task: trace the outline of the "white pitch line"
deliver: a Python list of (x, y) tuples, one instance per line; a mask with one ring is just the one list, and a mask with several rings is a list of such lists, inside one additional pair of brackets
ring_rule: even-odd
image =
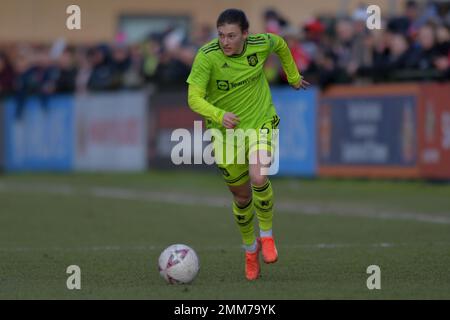
[[(106, 246), (71, 247), (0, 247), (0, 252), (55, 252), (67, 252), (80, 251), (84, 252), (109, 251), (160, 251), (164, 249), (164, 246), (146, 246), (142, 245), (136, 246), (104, 245)], [(317, 244), (308, 244), (286, 245), (278, 245), (278, 249), (334, 249), (338, 248), (367, 247), (375, 247), (386, 248), (398, 246), (392, 243), (359, 244), (348, 244), (321, 243)], [(201, 251), (209, 251), (232, 250), (240, 249), (242, 246), (233, 246), (196, 246), (194, 250)]]
[[(184, 193), (170, 192), (146, 191), (142, 190), (107, 187), (90, 187), (79, 190), (69, 185), (60, 185), (37, 183), (5, 183), (0, 182), (0, 192), (11, 190), (23, 192), (41, 193), (45, 193), (70, 196), (74, 195), (81, 196), (86, 195), (101, 198), (113, 199), (134, 200), (182, 205), (204, 206), (218, 208), (225, 208), (230, 206), (231, 201), (231, 197), (209, 196), (207, 197)], [(331, 215), (349, 217), (359, 217), (398, 220), (405, 220), (439, 224), (450, 224), (450, 215), (438, 214), (429, 214), (417, 212), (388, 211), (359, 206), (336, 204), (329, 203), (325, 204), (285, 201), (281, 200), (276, 203), (275, 208), (277, 211), (295, 214), (312, 215)]]
[[(114, 251), (162, 251), (165, 247), (161, 245), (157, 246), (153, 245), (136, 245), (132, 246), (114, 245), (96, 245), (98, 246), (75, 247), (0, 247), (0, 252), (72, 252), (76, 251), (83, 252)], [(364, 244), (356, 243), (328, 243), (306, 244), (301, 244), (287, 245), (279, 244), (276, 246), (280, 249), (329, 249), (352, 248), (387, 248), (412, 246), (416, 247), (417, 243), (393, 243), (383, 242), (381, 243)], [(194, 246), (193, 248), (197, 251), (210, 251), (231, 250), (242, 249), (242, 246), (236, 245), (219, 245), (217, 246)], [(450, 242), (433, 242), (433, 246), (450, 246)]]

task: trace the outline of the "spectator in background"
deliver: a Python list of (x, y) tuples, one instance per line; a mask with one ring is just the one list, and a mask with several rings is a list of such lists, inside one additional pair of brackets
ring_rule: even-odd
[(100, 45), (93, 48), (88, 51), (88, 56), (89, 62), (92, 66), (92, 70), (88, 82), (88, 89), (94, 91), (110, 90), (119, 88), (120, 80), (115, 72), (114, 66), (111, 62), (108, 46), (104, 45)]
[(59, 57), (57, 61), (58, 72), (57, 76), (55, 80), (55, 88), (57, 93), (73, 93), (76, 87), (77, 69), (76, 65), (75, 65), (73, 49), (66, 48)]
[(351, 78), (350, 80), (348, 69), (351, 65), (355, 70), (358, 65), (358, 56), (361, 49), (361, 43), (360, 38), (356, 36), (353, 26), (352, 20), (345, 18), (337, 21), (335, 28), (336, 37), (335, 42), (332, 47), (332, 50), (336, 59), (335, 63), (337, 68), (338, 68), (344, 72), (344, 76), (340, 77), (340, 81), (345, 83), (350, 82)]
[(44, 69), (42, 65), (42, 56), (46, 54), (43, 47), (34, 48), (26, 46), (19, 49), (18, 57), (16, 60), (16, 69), (18, 73), (16, 88), (19, 94), (24, 97), (31, 94), (38, 94), (40, 91), (44, 76)]
[(303, 36), (301, 40), (301, 44), (303, 49), (308, 57), (310, 57), (310, 61), (307, 68), (304, 72), (305, 76), (315, 82), (318, 83), (319, 72), (318, 68), (319, 68), (317, 61), (318, 56), (326, 49), (328, 49), (331, 45), (331, 37), (328, 37), (326, 33), (326, 28), (325, 24), (321, 22), (318, 18), (314, 18), (307, 21), (301, 28), (303, 32)]
[(437, 42), (440, 43), (448, 43), (450, 40), (450, 25), (441, 24), (437, 26), (436, 30)]
[(436, 27), (436, 44), (440, 52), (450, 54), (450, 30), (448, 26), (442, 24)]
[(14, 86), (15, 76), (13, 68), (8, 57), (5, 53), (1, 52), (0, 53), (0, 97), (9, 94), (13, 92)]
[(436, 51), (435, 55), (433, 59), (433, 64), (436, 69), (441, 73), (442, 79), (450, 80), (450, 34), (449, 27), (443, 25), (439, 25), (436, 30), (436, 36), (437, 42), (436, 47)]
[(144, 73), (144, 61), (143, 48), (145, 47), (138, 44), (127, 44), (127, 38), (125, 33), (121, 32), (116, 34), (115, 41), (111, 48), (111, 65), (114, 78), (116, 82), (113, 86), (118, 86), (118, 89), (136, 89), (141, 87), (143, 83)]
[(157, 34), (151, 34), (148, 38), (143, 45), (143, 55), (142, 59), (143, 59), (142, 69), (144, 80), (148, 82), (155, 82), (157, 74), (156, 74), (160, 61), (160, 57), (162, 49), (162, 45), (159, 38)]
[(131, 64), (131, 58), (130, 54), (129, 49), (125, 44), (116, 44), (112, 47), (112, 51), (111, 60), (113, 65), (116, 73), (123, 74), (130, 68)]
[(414, 0), (408, 0), (405, 5), (404, 15), (402, 16), (392, 18), (388, 23), (388, 30), (394, 33), (401, 33), (408, 36), (408, 37), (413, 38), (417, 32), (417, 27), (418, 19), (420, 15), (419, 4)]
[(385, 73), (387, 79), (391, 77), (394, 78), (403, 79), (405, 78), (398, 78), (399, 71), (410, 69), (413, 63), (412, 58), (412, 51), (408, 49), (410, 46), (407, 39), (406, 35), (400, 33), (396, 33), (391, 35), (389, 39), (389, 54), (386, 60), (386, 64), (384, 66), (380, 66), (379, 72)]
[[(310, 56), (306, 52), (302, 46), (300, 42), (300, 31), (293, 26), (289, 26), (283, 30), (281, 34), (286, 42), (291, 52), (293, 58), (298, 70), (303, 74), (309, 68), (311, 60)], [(285, 84), (287, 81), (286, 75), (280, 66), (280, 74), (283, 81)]]
[[(314, 18), (301, 25), (301, 30), (296, 30), (274, 9), (267, 9), (263, 15), (265, 31), (284, 36), (299, 70), (315, 82), (324, 84), (369, 81), (374, 82), (398, 80), (389, 76), (388, 70), (412, 70), (410, 80), (425, 80), (437, 72), (448, 78), (450, 38), (449, 28), (450, 20), (450, 2), (430, 1), (423, 5), (417, 1), (408, 0), (402, 16), (393, 18), (380, 30), (368, 30), (365, 25), (367, 13), (365, 5), (360, 5), (348, 19), (338, 19), (334, 25), (334, 18)], [(196, 50), (213, 37), (213, 29), (207, 25), (200, 25), (189, 38), (185, 29), (173, 26), (161, 34), (153, 34), (141, 43), (125, 44), (125, 34), (118, 34), (113, 45), (98, 45), (88, 50), (80, 46), (67, 50), (64, 39), (56, 39), (51, 47), (43, 44), (13, 45), (8, 47), (8, 54), (0, 53), (0, 94), (13, 90), (20, 102), (30, 95), (44, 96), (55, 93), (98, 91), (128, 88), (139, 88), (146, 83), (157, 83), (162, 88), (170, 88), (177, 84), (182, 85), (191, 67)], [(264, 72), (270, 84), (282, 83), (283, 78), (279, 61), (269, 56), (264, 67)], [(408, 48), (405, 53), (405, 39)]]
[(334, 83), (340, 83), (345, 82), (347, 78), (344, 70), (338, 66), (337, 61), (338, 59), (335, 53), (330, 49), (323, 49), (318, 52), (316, 57), (316, 61), (318, 68), (318, 84), (322, 89), (326, 89), (330, 85)]
[(207, 24), (203, 24), (195, 29), (192, 36), (192, 44), (195, 48), (195, 50), (197, 50), (205, 43), (207, 43), (212, 40), (215, 36), (215, 31), (211, 26)]
[(187, 38), (183, 29), (174, 27), (170, 27), (164, 34), (162, 40), (162, 47), (160, 53), (158, 66), (156, 70), (156, 79), (161, 89), (169, 88), (168, 85), (174, 86), (175, 85), (184, 85), (184, 80), (189, 74), (196, 52), (194, 46), (188, 43)]
[(87, 93), (88, 89), (88, 84), (92, 70), (92, 67), (89, 60), (88, 54), (88, 50), (82, 47), (77, 49), (75, 54), (75, 58), (78, 64), (77, 73), (75, 80), (76, 93), (83, 94)]
[(317, 18), (309, 20), (303, 25), (304, 38), (302, 41), (302, 45), (304, 49), (309, 57), (315, 57), (320, 47), (328, 45), (325, 38), (325, 34), (326, 28), (324, 24), (320, 22)]
[(387, 61), (389, 54), (389, 50), (390, 38), (392, 33), (380, 31), (373, 31), (372, 34), (373, 44), (372, 48), (373, 60), (372, 64), (375, 68), (383, 64), (386, 59)]
[(39, 98), (41, 106), (47, 111), (48, 105), (48, 96), (56, 92), (56, 80), (58, 76), (58, 68), (51, 57), (49, 48), (45, 45), (33, 46), (23, 46), (18, 49), (15, 67), (17, 74), (15, 85), (15, 96), (17, 100), (16, 119), (21, 119), (27, 99), (33, 95)]
[(50, 55), (47, 49), (40, 51), (39, 60), (37, 64), (42, 73), (42, 79), (41, 86), (38, 93), (42, 96), (47, 96), (56, 93), (56, 82), (59, 75), (59, 70), (54, 59)]
[(450, 26), (450, 2), (447, 1), (447, 2), (441, 4), (440, 8), (439, 9), (439, 13), (442, 18), (443, 24), (447, 26), (447, 27)]
[(386, 81), (386, 75), (383, 71), (383, 69), (388, 62), (389, 58), (389, 47), (391, 34), (382, 30), (373, 30), (367, 37), (365, 41), (366, 48), (370, 51), (370, 58), (368, 62), (358, 68), (358, 75), (364, 77), (372, 79), (375, 82)]
[(143, 62), (144, 60), (142, 52), (141, 46), (137, 44), (133, 44), (130, 49), (130, 66), (123, 76), (123, 87), (130, 89), (137, 89), (142, 87), (143, 83)]
[(440, 1), (430, 0), (428, 0), (425, 6), (421, 11), (421, 13), (419, 17), (415, 23), (413, 25), (413, 30), (418, 32), (421, 27), (429, 23), (438, 24), (442, 23), (442, 18), (439, 13), (439, 5)]
[(367, 43), (367, 39), (371, 37), (370, 36), (366, 23), (368, 17), (367, 12), (367, 8), (365, 5), (361, 5), (352, 13), (352, 24), (354, 32), (353, 42), (352, 47), (352, 60), (347, 67), (347, 71), (349, 75), (354, 76), (359, 68), (362, 66), (370, 64), (372, 60), (371, 53), (371, 49)]
[(14, 81), (13, 87), (15, 91), (14, 95), (17, 101), (17, 106), (15, 116), (16, 119), (21, 119), (23, 114), (23, 110), (26, 96), (25, 88), (25, 74), (30, 64), (30, 57), (29, 53), (25, 53), (24, 51), (19, 51), (18, 47), (15, 54), (14, 67), (16, 74)]
[(288, 27), (289, 24), (286, 19), (285, 19), (274, 9), (273, 8), (266, 10), (264, 13), (264, 18), (265, 32), (280, 35), (283, 29), (287, 27)]
[(434, 26), (431, 24), (426, 24), (419, 29), (418, 33), (417, 40), (413, 48), (411, 55), (411, 61), (409, 67), (418, 69), (423, 71), (427, 71), (433, 68), (433, 57), (437, 54), (436, 37), (436, 32)]
[(392, 34), (390, 38), (389, 49), (388, 64), (390, 68), (395, 69), (404, 69), (410, 67), (411, 52), (409, 49), (409, 44), (406, 36), (400, 33)]

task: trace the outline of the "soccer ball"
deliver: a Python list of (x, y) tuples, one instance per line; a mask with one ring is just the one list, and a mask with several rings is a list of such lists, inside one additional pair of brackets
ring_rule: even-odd
[(161, 276), (170, 284), (186, 284), (192, 282), (195, 278), (200, 268), (197, 253), (190, 247), (183, 244), (175, 244), (166, 248), (159, 257), (159, 271)]

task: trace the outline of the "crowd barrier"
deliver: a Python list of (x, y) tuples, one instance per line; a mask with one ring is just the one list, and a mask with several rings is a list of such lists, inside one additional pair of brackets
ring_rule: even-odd
[(148, 162), (149, 168), (164, 168), (191, 167), (203, 169), (207, 166), (196, 165), (192, 166), (195, 157), (199, 157), (208, 143), (204, 142), (201, 148), (194, 148), (194, 142), (191, 138), (191, 164), (175, 165), (171, 160), (172, 151), (174, 146), (181, 141), (172, 141), (171, 137), (174, 130), (181, 128), (187, 129), (192, 137), (194, 132), (194, 121), (202, 121), (203, 132), (205, 128), (202, 117), (191, 111), (187, 104), (187, 90), (173, 92), (169, 91), (159, 92), (152, 94), (150, 98), (151, 104), (148, 120), (150, 125), (149, 136)]
[(3, 115), (4, 153), (4, 163), (5, 171), (70, 171), (73, 167), (74, 137), (74, 125), (73, 108), (74, 100), (72, 96), (55, 96), (47, 99), (33, 96), (23, 100), (19, 100), (15, 98), (9, 98), (4, 101)]
[(355, 87), (334, 87), (321, 96), (318, 111), (318, 176), (349, 177), (412, 178), (450, 178), (450, 146), (448, 142), (450, 131), (450, 84), (403, 84), (401, 85), (379, 85)]
[(2, 129), (4, 148), (4, 171), (71, 171), (75, 170), (90, 171), (102, 170), (141, 171), (147, 169), (147, 120), (148, 98), (145, 92), (118, 92), (114, 93), (96, 94), (75, 96), (71, 95), (58, 95), (45, 98), (34, 96), (19, 100), (15, 97), (7, 98), (4, 102), (2, 110)]
[[(317, 90), (313, 89), (302, 94), (288, 88), (273, 88), (272, 93), (274, 104), (281, 119), (279, 127), (279, 140), (280, 148), (279, 169), (278, 174), (285, 175), (314, 176), (316, 172), (315, 140), (316, 130), (316, 114), (315, 109), (317, 102)], [(154, 94), (151, 98), (152, 106), (149, 119), (151, 123), (152, 131), (150, 135), (149, 164), (150, 168), (172, 168), (177, 166), (171, 161), (171, 153), (174, 146), (180, 141), (171, 141), (172, 132), (176, 129), (181, 128), (187, 129), (193, 137), (194, 121), (202, 121), (201, 117), (190, 110), (187, 106), (187, 92), (163, 92)], [(195, 157), (201, 157), (201, 154), (210, 141), (203, 141), (202, 148), (195, 148), (193, 138), (191, 144), (191, 164), (181, 166), (192, 166)], [(205, 169), (206, 165), (201, 166), (197, 165), (193, 167)]]
[(306, 91), (297, 92), (288, 86), (283, 88), (276, 88), (272, 90), (272, 98), (278, 114), (280, 118), (279, 131), (279, 169), (278, 174), (281, 175), (313, 177), (317, 174), (316, 144), (316, 132), (317, 114), (316, 110), (318, 95), (318, 90), (315, 88), (311, 88)]
[(75, 164), (74, 169), (80, 171), (144, 171), (147, 167), (147, 124), (148, 96), (143, 92), (116, 92), (82, 96), (76, 96), (75, 101), (75, 120), (76, 126), (75, 135), (76, 141)]
[(4, 132), (5, 134), (4, 125), (5, 122), (4, 117), (4, 102), (1, 98), (0, 101), (0, 172), (4, 171), (5, 159), (4, 151), (5, 147), (4, 148), (5, 141)]
[[(314, 88), (304, 91), (295, 91), (290, 88), (272, 88), (273, 101), (281, 120), (279, 126), (279, 175), (313, 177), (423, 178), (430, 179), (450, 179), (450, 83), (371, 85), (363, 86), (335, 86), (322, 93)], [(69, 171), (74, 170), (139, 171), (156, 168), (178, 168), (171, 160), (172, 149), (178, 142), (171, 139), (173, 130), (183, 128), (193, 134), (194, 122), (203, 120), (187, 106), (187, 91), (149, 93), (144, 91), (127, 91), (76, 96), (30, 97), (22, 101), (12, 98), (5, 99), (1, 102), (0, 123), (0, 167), (7, 171)], [(195, 146), (192, 139), (192, 164), (195, 157), (200, 158), (204, 148), (211, 142), (203, 141), (202, 147)], [(215, 166), (184, 164), (192, 168), (209, 168)]]

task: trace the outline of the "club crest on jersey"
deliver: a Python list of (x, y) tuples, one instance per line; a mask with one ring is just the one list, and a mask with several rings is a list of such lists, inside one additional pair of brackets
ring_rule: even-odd
[(258, 58), (256, 53), (248, 56), (247, 55), (247, 59), (250, 66), (256, 66), (258, 63)]
[(230, 88), (230, 86), (228, 80), (216, 80), (217, 84), (217, 88), (220, 90), (224, 91), (228, 91)]

